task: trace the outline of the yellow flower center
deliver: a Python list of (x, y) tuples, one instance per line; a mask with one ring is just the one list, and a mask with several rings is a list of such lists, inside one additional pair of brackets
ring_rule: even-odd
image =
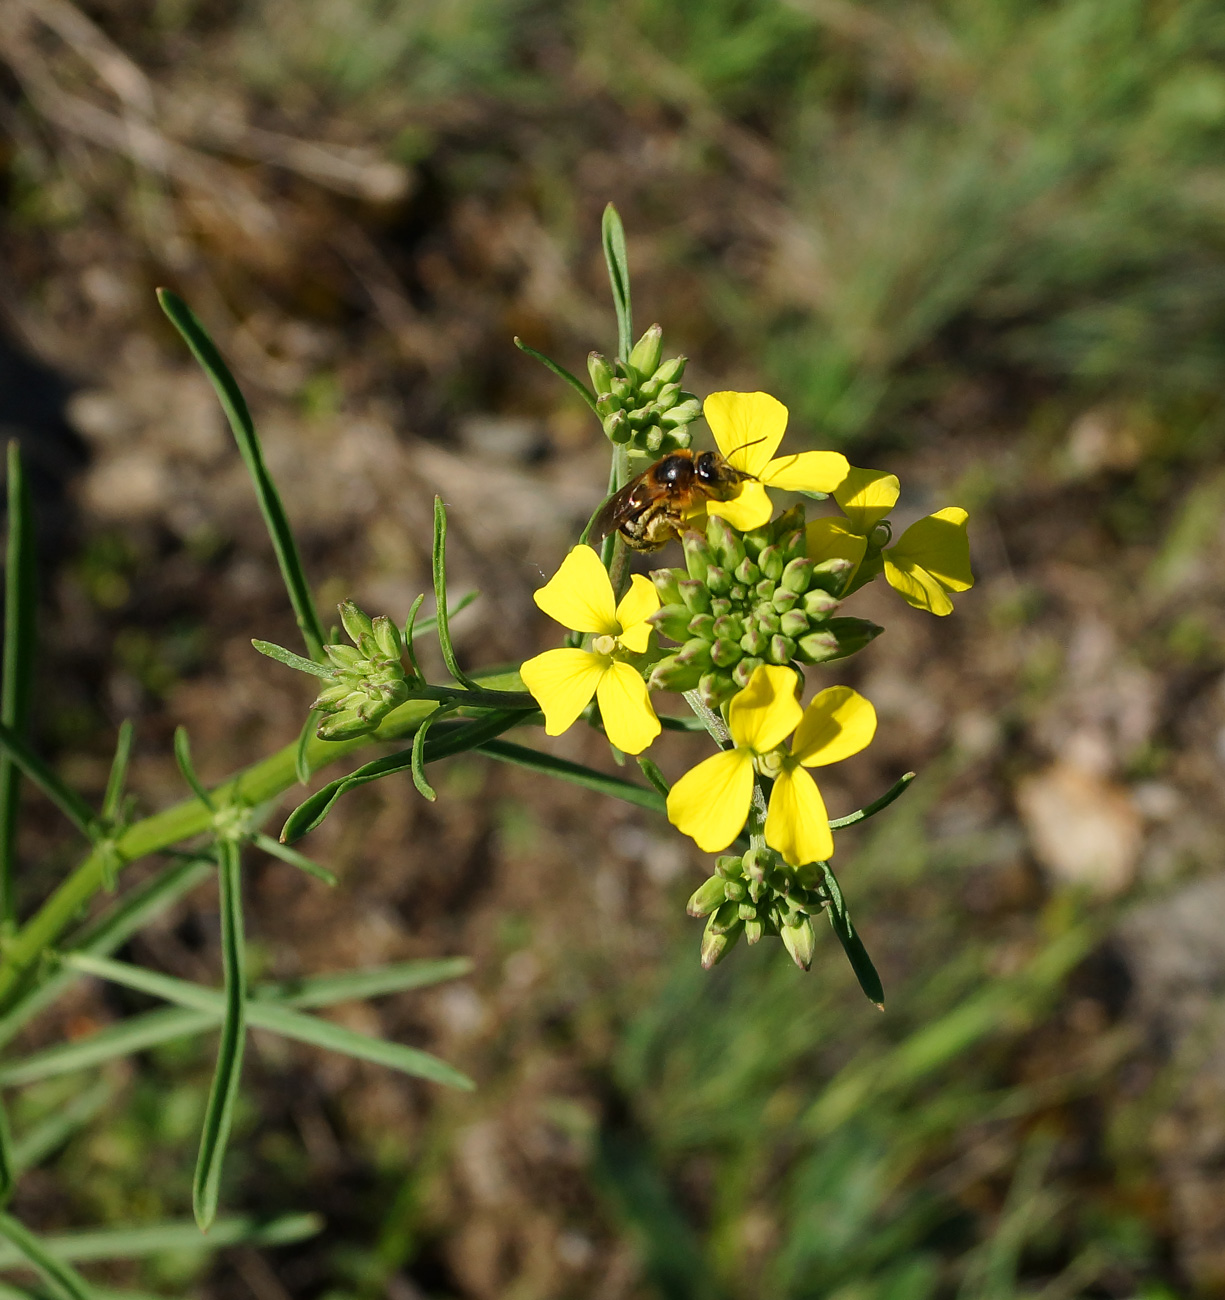
[(756, 755), (755, 764), (757, 771), (762, 775), (769, 778), (776, 778), (785, 766), (786, 751), (780, 746), (764, 754)]
[(612, 657), (618, 647), (618, 639), (614, 636), (605, 634), (594, 637), (591, 643), (591, 650), (594, 654), (606, 657)]

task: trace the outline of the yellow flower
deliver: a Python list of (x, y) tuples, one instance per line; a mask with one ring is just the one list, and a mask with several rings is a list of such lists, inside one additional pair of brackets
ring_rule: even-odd
[(703, 410), (720, 452), (734, 468), (750, 476), (733, 500), (706, 502), (707, 513), (725, 518), (735, 528), (743, 533), (767, 523), (773, 513), (766, 487), (789, 491), (832, 492), (847, 474), (848, 463), (842, 454), (829, 451), (814, 451), (773, 458), (787, 426), (788, 408), (766, 393), (717, 392), (704, 399)]
[(567, 648), (548, 651), (525, 662), (520, 669), (521, 678), (544, 712), (546, 735), (558, 736), (570, 727), (595, 695), (609, 741), (625, 753), (638, 754), (648, 747), (661, 730), (640, 673), (618, 656), (646, 651), (653, 628), (645, 620), (661, 606), (651, 581), (635, 574), (624, 598), (616, 605), (611, 581), (596, 552), (586, 544), (572, 548), (553, 578), (534, 593), (535, 602), (549, 616), (573, 631), (594, 634), (590, 650)]
[[(666, 801), (669, 820), (707, 852), (718, 852), (730, 845), (742, 829), (751, 809), (755, 769), (775, 777), (766, 819), (765, 841), (794, 865), (830, 858), (834, 848), (826, 809), (815, 782), (804, 768), (827, 765), (858, 753), (873, 739), (877, 719), (871, 703), (848, 687), (832, 687), (819, 693), (804, 711), (796, 698), (796, 674), (789, 668), (761, 664), (728, 706), (728, 727), (735, 746), (702, 762), (675, 782)], [(789, 751), (780, 751), (784, 740), (793, 730), (795, 734)]]
[(854, 586), (860, 586), (883, 569), (888, 583), (914, 607), (945, 616), (954, 610), (947, 593), (966, 590), (973, 585), (966, 525), (967, 511), (951, 506), (916, 522), (905, 531), (894, 546), (881, 551), (872, 550), (867, 570), (860, 571), (873, 532), (896, 503), (900, 491), (897, 476), (852, 467), (832, 494), (846, 517), (828, 516), (813, 521), (807, 527), (808, 554), (818, 559), (844, 558), (851, 561)]

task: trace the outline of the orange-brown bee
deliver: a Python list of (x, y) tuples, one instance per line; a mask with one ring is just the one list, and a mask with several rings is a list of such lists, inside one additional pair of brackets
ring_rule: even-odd
[(641, 551), (656, 550), (683, 533), (687, 518), (702, 500), (728, 500), (741, 483), (755, 476), (734, 468), (719, 452), (678, 450), (657, 461), (610, 498), (601, 509), (593, 525), (593, 532), (599, 540), (617, 530), (630, 548)]

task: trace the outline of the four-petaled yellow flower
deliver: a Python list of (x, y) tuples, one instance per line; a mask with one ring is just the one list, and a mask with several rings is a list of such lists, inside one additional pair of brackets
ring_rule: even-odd
[[(954, 609), (947, 593), (964, 591), (973, 585), (966, 526), (967, 512), (959, 507), (947, 507), (910, 525), (893, 546), (873, 555), (871, 572), (858, 572), (856, 586), (883, 569), (888, 582), (911, 606), (944, 616)], [(900, 491), (897, 476), (852, 467), (832, 494), (846, 517), (828, 516), (813, 521), (807, 528), (808, 553), (817, 559), (846, 558), (859, 570), (873, 531), (895, 505)]]
[(743, 482), (733, 500), (706, 502), (707, 513), (725, 518), (733, 527), (743, 532), (758, 528), (770, 520), (772, 508), (766, 487), (782, 490), (830, 493), (841, 483), (850, 466), (841, 452), (813, 451), (773, 458), (786, 429), (789, 411), (780, 401), (765, 393), (716, 392), (706, 397), (702, 408), (719, 450), (733, 468), (752, 477)]
[(645, 653), (653, 627), (645, 620), (660, 607), (659, 598), (650, 580), (634, 574), (629, 591), (617, 605), (609, 576), (596, 552), (587, 545), (574, 546), (550, 582), (533, 594), (536, 604), (551, 617), (573, 631), (594, 634), (588, 650), (569, 648), (550, 650), (523, 663), (519, 675), (544, 712), (546, 734), (556, 736), (569, 729), (595, 695), (608, 739), (620, 750), (635, 755), (645, 750), (662, 730), (654, 712), (641, 674), (619, 656)]
[[(840, 761), (864, 749), (876, 731), (876, 713), (870, 702), (849, 687), (837, 686), (821, 691), (804, 710), (796, 698), (797, 675), (789, 668), (761, 664), (728, 706), (727, 722), (735, 746), (702, 762), (675, 782), (667, 798), (668, 819), (707, 852), (719, 852), (730, 845), (743, 828), (751, 809), (755, 770), (774, 777), (765, 826), (765, 841), (794, 866), (830, 858), (834, 846), (825, 805), (815, 782), (805, 769)], [(795, 731), (789, 751), (781, 748), (786, 736)]]

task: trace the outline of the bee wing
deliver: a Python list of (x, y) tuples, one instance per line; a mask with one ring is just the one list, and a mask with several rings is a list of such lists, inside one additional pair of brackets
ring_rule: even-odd
[(600, 509), (595, 518), (592, 528), (592, 534), (597, 540), (601, 540), (617, 530), (640, 513), (646, 503), (641, 498), (641, 479), (635, 479), (611, 496)]

